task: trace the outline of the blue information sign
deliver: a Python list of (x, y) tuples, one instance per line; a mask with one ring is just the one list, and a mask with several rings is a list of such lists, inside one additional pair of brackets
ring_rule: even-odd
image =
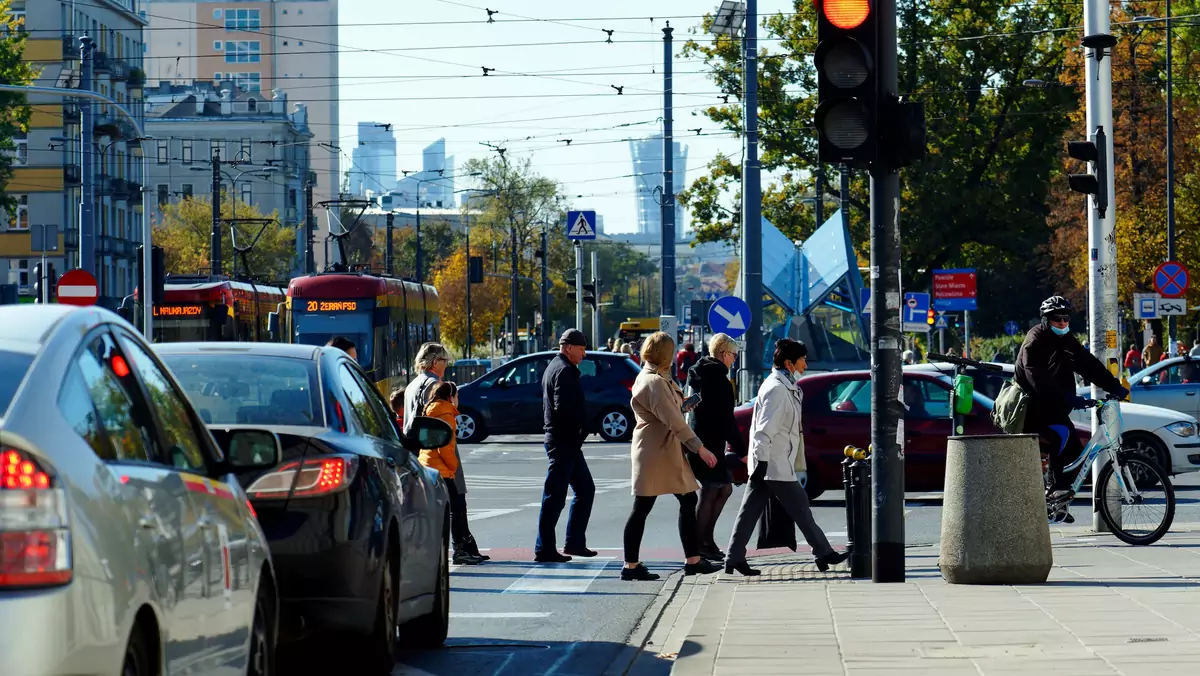
[(749, 305), (743, 300), (735, 296), (726, 296), (713, 302), (708, 315), (709, 328), (714, 332), (726, 333), (732, 338), (738, 338), (745, 334), (750, 315)]

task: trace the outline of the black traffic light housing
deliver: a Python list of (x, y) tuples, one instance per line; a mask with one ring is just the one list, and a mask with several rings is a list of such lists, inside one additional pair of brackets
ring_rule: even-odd
[[(583, 301), (587, 304), (594, 306), (596, 305), (595, 288), (595, 284), (585, 283), (583, 287), (584, 292)], [(576, 281), (569, 277), (566, 281), (568, 288), (568, 298), (572, 301), (576, 301), (577, 293)]]
[(935, 310), (930, 307), (927, 311), (927, 324), (931, 326), (935, 325), (936, 321)]
[[(151, 246), (151, 302), (156, 305), (163, 304), (165, 300), (165, 254), (162, 247)], [(144, 246), (139, 246), (137, 250), (137, 258), (138, 264), (137, 269), (139, 289), (144, 277)]]
[(483, 257), (479, 256), (471, 256), (468, 260), (468, 280), (470, 284), (481, 284), (484, 280)]
[(43, 290), (45, 287), (45, 281), (43, 277), (43, 269), (42, 264), (38, 263), (33, 266), (33, 283), (34, 303), (43, 303)]
[(1108, 181), (1107, 150), (1107, 138), (1102, 126), (1097, 128), (1090, 141), (1076, 141), (1068, 143), (1068, 153), (1072, 158), (1091, 163), (1093, 173), (1068, 174), (1068, 183), (1072, 191), (1093, 195), (1095, 206), (1099, 217), (1103, 218), (1106, 214), (1108, 203), (1107, 185)]
[(818, 135), (818, 156), (820, 162), (841, 163), (858, 168), (868, 168), (878, 155), (877, 123), (879, 111), (877, 71), (878, 28), (874, 0), (813, 0), (817, 11), (818, 43), (814, 58), (818, 84), (818, 103), (815, 118)]

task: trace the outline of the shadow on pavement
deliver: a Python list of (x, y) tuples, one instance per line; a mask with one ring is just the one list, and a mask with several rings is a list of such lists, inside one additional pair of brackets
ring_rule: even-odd
[[(546, 674), (581, 676), (602, 676), (606, 674), (627, 674), (631, 676), (669, 676), (673, 661), (655, 658), (652, 654), (634, 649), (622, 643), (595, 641), (568, 642), (562, 641), (499, 641), (492, 639), (460, 637), (450, 639), (442, 650), (416, 651), (402, 655), (401, 663), (436, 676), (535, 676)], [(394, 673), (405, 674), (403, 666)]]

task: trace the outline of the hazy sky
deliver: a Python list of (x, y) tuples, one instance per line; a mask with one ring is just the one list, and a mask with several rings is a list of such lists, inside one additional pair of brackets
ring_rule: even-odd
[[(719, 101), (715, 87), (705, 76), (702, 62), (678, 58), (679, 47), (699, 24), (701, 14), (715, 10), (719, 0), (610, 0), (598, 3), (539, 0), (340, 0), (341, 146), (347, 152), (357, 144), (356, 126), (359, 121), (392, 122), (398, 141), (398, 169), (420, 170), (422, 147), (443, 136), (458, 165), (491, 152), (481, 142), (507, 146), (510, 158), (532, 157), (536, 171), (561, 182), (575, 207), (592, 208), (603, 214), (608, 232), (633, 231), (636, 225), (635, 183), (628, 144), (619, 140), (661, 132), (662, 103), (663, 28), (668, 20), (675, 29), (675, 135), (688, 146), (688, 182), (697, 177), (718, 151), (739, 155), (741, 142), (693, 112)], [(792, 11), (792, 4), (783, 0), (763, 0), (759, 12)], [(487, 21), (485, 5), (495, 11), (495, 23), (468, 23)], [(521, 17), (559, 21), (518, 21)], [(497, 70), (483, 78), (483, 67)], [(603, 29), (613, 30), (611, 45)], [(573, 139), (570, 147), (558, 139)], [(612, 86), (625, 88), (622, 96)]]

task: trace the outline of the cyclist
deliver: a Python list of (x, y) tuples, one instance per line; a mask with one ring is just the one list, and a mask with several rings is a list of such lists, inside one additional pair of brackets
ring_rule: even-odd
[[(1076, 394), (1075, 373), (1122, 400), (1130, 393), (1106, 368), (1102, 362), (1087, 351), (1070, 333), (1072, 303), (1060, 296), (1052, 296), (1042, 303), (1040, 309), (1042, 323), (1030, 330), (1025, 337), (1015, 364), (1015, 381), (1030, 397), (1024, 431), (1038, 434), (1044, 457), (1048, 455), (1053, 481), (1048, 493), (1051, 499), (1059, 500), (1066, 497), (1070, 484), (1063, 469), (1083, 452), (1083, 445), (1070, 418), (1070, 411), (1087, 407), (1087, 399)], [(1055, 516), (1058, 521), (1072, 523), (1073, 519), (1065, 506)]]

